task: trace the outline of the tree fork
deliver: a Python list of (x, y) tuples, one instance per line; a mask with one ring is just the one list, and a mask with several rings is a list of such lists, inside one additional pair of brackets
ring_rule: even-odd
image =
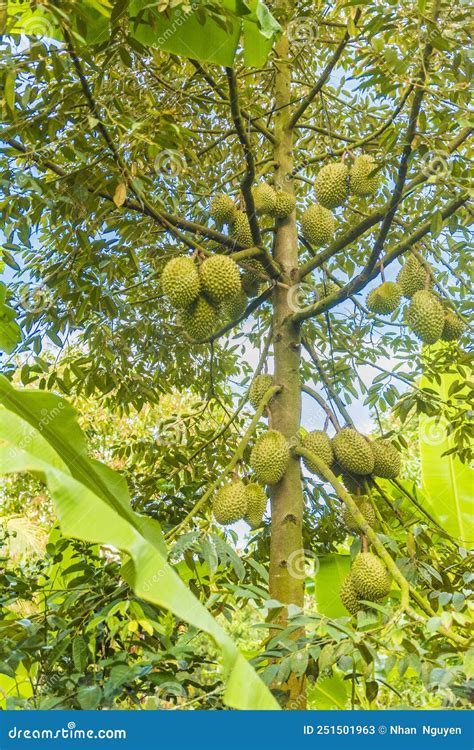
[[(302, 546), (303, 491), (298, 460), (292, 456), (284, 477), (272, 490), (271, 502), (272, 508), (270, 566), (270, 595), (282, 603), (303, 606), (304, 596), (304, 580), (296, 574), (295, 559), (303, 555)], [(273, 318), (275, 378), (281, 389), (271, 404), (272, 427), (280, 432), (290, 441), (298, 434), (301, 412), (301, 395), (300, 372), (301, 349), (300, 324), (293, 321), (286, 288), (276, 285), (273, 294)], [(287, 34), (283, 33), (275, 48), (275, 110), (275, 136), (274, 159), (276, 164), (275, 181), (276, 187), (293, 194), (292, 171), (294, 166), (293, 151), (293, 134), (289, 126), (290, 78)], [(282, 281), (289, 286), (293, 285), (298, 267), (298, 249), (296, 219), (294, 213), (278, 222), (275, 239), (274, 256), (282, 271)], [(304, 680), (292, 676), (286, 686), (290, 696), (286, 707), (301, 709), (305, 707)], [(286, 0), (280, 0), (279, 9), (282, 16), (289, 15), (292, 5)], [(280, 18), (281, 23), (285, 28), (285, 19)]]

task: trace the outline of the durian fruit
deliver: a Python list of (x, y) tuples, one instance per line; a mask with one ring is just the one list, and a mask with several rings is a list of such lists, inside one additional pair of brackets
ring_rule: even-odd
[[(353, 499), (362, 514), (371, 527), (374, 527), (376, 523), (376, 515), (373, 507), (367, 495), (360, 496), (353, 496)], [(345, 509), (343, 516), (344, 523), (350, 531), (358, 531), (359, 529), (357, 522), (349, 509)]]
[(464, 332), (465, 328), (465, 324), (459, 316), (451, 310), (446, 310), (445, 315), (444, 325), (441, 337), (443, 341), (451, 341), (460, 339)]
[(275, 208), (276, 200), (277, 197), (276, 192), (272, 186), (266, 183), (261, 183), (253, 188), (252, 191), (256, 213), (259, 215), (271, 215)]
[(227, 300), (223, 304), (223, 310), (226, 316), (230, 321), (234, 321), (241, 317), (246, 309), (248, 303), (248, 299), (245, 293), (242, 290), (240, 293), (233, 297)]
[(391, 586), (391, 577), (385, 566), (377, 556), (372, 553), (366, 552), (357, 555), (351, 567), (351, 579), (355, 590), (358, 597), (370, 601), (377, 601), (384, 598), (389, 593)]
[(351, 615), (355, 615), (364, 608), (359, 603), (356, 590), (353, 582), (351, 573), (349, 573), (344, 580), (341, 586), (339, 593), (342, 604)]
[[(308, 433), (302, 440), (302, 447), (312, 452), (326, 464), (329, 466), (333, 463), (334, 455), (330, 439), (326, 432), (320, 430), (316, 430)], [(318, 473), (318, 469), (313, 461), (304, 457), (303, 462), (307, 469), (313, 473)]]
[(367, 306), (372, 312), (383, 315), (391, 313), (397, 309), (402, 299), (402, 289), (397, 283), (388, 281), (383, 283), (378, 287), (369, 293), (366, 300)]
[(282, 190), (276, 192), (275, 206), (272, 211), (272, 216), (282, 219), (291, 214), (295, 210), (296, 204), (296, 200), (294, 196), (287, 192)]
[(231, 225), (234, 221), (237, 209), (232, 199), (228, 196), (224, 194), (217, 194), (211, 202), (210, 210), (210, 214), (218, 226), (222, 226), (226, 224)]
[(248, 297), (253, 297), (258, 295), (260, 287), (264, 280), (260, 274), (264, 274), (264, 267), (259, 261), (253, 259), (244, 261), (246, 267), (241, 278), (242, 289)]
[(445, 321), (445, 314), (443, 306), (439, 299), (429, 291), (423, 290), (415, 292), (408, 307), (407, 318), (408, 324), (418, 338), (425, 344), (432, 344), (439, 340), (443, 332)]
[(240, 272), (238, 266), (229, 256), (221, 255), (214, 255), (207, 258), (202, 264), (200, 268), (200, 276), (202, 288), (212, 301), (218, 303), (234, 298), (241, 292), (241, 287)]
[(355, 430), (351, 428), (344, 428), (338, 431), (332, 440), (332, 445), (335, 457), (342, 470), (351, 473), (363, 475), (371, 474), (374, 467), (374, 457), (368, 441), (359, 433)]
[(201, 284), (197, 266), (191, 257), (178, 257), (171, 260), (165, 265), (161, 278), (161, 284), (163, 292), (173, 306), (179, 309), (189, 307), (198, 298), (201, 288)]
[(315, 182), (315, 190), (317, 199), (320, 205), (329, 209), (335, 208), (343, 204), (347, 198), (348, 194), (348, 182), (349, 172), (347, 166), (341, 162), (326, 165), (318, 172)]
[(199, 341), (207, 338), (213, 334), (217, 328), (219, 323), (219, 309), (206, 298), (201, 295), (192, 305), (181, 312), (180, 321), (187, 337), (192, 341)]
[(272, 375), (268, 374), (260, 374), (254, 378), (249, 391), (249, 401), (256, 410), (268, 389), (274, 385), (274, 380)]
[(397, 282), (401, 288), (404, 296), (410, 298), (418, 291), (424, 290), (426, 288), (429, 275), (425, 268), (414, 255), (409, 255), (397, 276)]
[(377, 439), (369, 444), (374, 456), (374, 465), (373, 474), (375, 476), (387, 479), (394, 479), (399, 475), (401, 467), (401, 457), (399, 452), (390, 440), (384, 439)]
[(322, 282), (316, 285), (315, 289), (318, 300), (322, 300), (339, 291), (339, 286), (330, 280), (325, 280), (324, 283)]
[(333, 215), (330, 210), (318, 204), (312, 204), (304, 212), (301, 219), (301, 227), (303, 235), (308, 242), (314, 246), (323, 246), (331, 241), (335, 232), (335, 220)]
[(241, 211), (237, 211), (234, 218), (233, 229), (232, 236), (236, 243), (244, 248), (248, 248), (253, 246), (253, 240), (250, 225), (246, 213)]
[(247, 510), (245, 519), (253, 529), (259, 527), (262, 523), (263, 516), (267, 505), (267, 496), (263, 487), (257, 483), (251, 482), (246, 486), (247, 504)]
[(238, 480), (230, 483), (224, 486), (215, 494), (212, 505), (214, 517), (217, 523), (224, 525), (230, 525), (245, 517), (247, 510), (248, 497), (247, 492), (247, 488), (242, 481)]
[(379, 174), (373, 172), (376, 168), (376, 163), (372, 156), (368, 155), (362, 155), (355, 158), (350, 173), (350, 187), (351, 191), (354, 195), (362, 197), (372, 195), (377, 191), (379, 184)]
[(279, 432), (275, 430), (269, 430), (258, 438), (253, 447), (250, 456), (250, 465), (254, 472), (258, 481), (263, 484), (273, 485), (280, 481), (286, 470), (289, 459), (289, 446), (284, 436)]

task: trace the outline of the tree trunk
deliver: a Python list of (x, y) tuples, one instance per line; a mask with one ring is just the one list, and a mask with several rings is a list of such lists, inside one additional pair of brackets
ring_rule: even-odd
[[(299, 461), (292, 456), (285, 476), (272, 490), (272, 514), (270, 568), (270, 595), (281, 602), (303, 606), (305, 580), (301, 578), (303, 497)], [(289, 317), (293, 311), (289, 306), (288, 288), (276, 285), (273, 298), (274, 309), (273, 324), (275, 371), (275, 380), (283, 388), (271, 404), (272, 428), (280, 431), (290, 442), (298, 435), (301, 414), (300, 353), (300, 327), (291, 323)], [(284, 33), (275, 48), (276, 69), (275, 90), (276, 123), (275, 130), (276, 141), (274, 155), (277, 166), (275, 177), (276, 187), (293, 194), (291, 174), (293, 169), (293, 133), (288, 129), (290, 93), (290, 70), (288, 60), (288, 40)], [(292, 285), (298, 264), (298, 245), (295, 213), (278, 222), (275, 244), (275, 258), (283, 269), (282, 280), (288, 286)], [(292, 677), (286, 686), (289, 692), (288, 708), (304, 709), (303, 681)], [(290, 6), (282, 3), (286, 13)], [(283, 26), (285, 19), (279, 19)]]

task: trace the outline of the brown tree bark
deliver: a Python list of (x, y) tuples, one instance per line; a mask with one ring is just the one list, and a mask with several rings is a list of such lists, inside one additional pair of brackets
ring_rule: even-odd
[[(301, 576), (303, 496), (299, 461), (291, 456), (285, 476), (272, 490), (272, 508), (270, 574), (270, 595), (282, 603), (303, 606), (304, 592), (304, 580)], [(300, 326), (290, 321), (293, 311), (289, 305), (290, 300), (287, 287), (276, 285), (273, 297), (274, 310), (273, 321), (275, 380), (283, 388), (271, 404), (272, 427), (282, 433), (291, 443), (299, 432), (301, 412), (300, 360), (301, 356)], [(288, 56), (288, 40), (285, 32), (275, 47), (276, 72), (275, 81), (275, 105), (276, 111), (274, 159), (277, 165), (275, 176), (275, 186), (293, 194), (292, 170), (294, 165), (293, 156), (293, 134), (289, 127), (291, 78)], [(283, 284), (290, 286), (294, 283), (298, 266), (298, 244), (295, 212), (284, 219), (278, 221), (274, 252), (275, 260), (281, 265)], [(300, 709), (305, 708), (304, 681), (292, 676), (286, 687), (289, 693), (287, 708)], [(280, 22), (285, 27), (285, 18), (291, 11), (291, 2), (280, 0)]]

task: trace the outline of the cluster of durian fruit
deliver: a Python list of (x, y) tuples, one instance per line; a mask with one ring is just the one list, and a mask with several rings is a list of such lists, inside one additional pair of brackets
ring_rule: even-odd
[[(401, 467), (400, 453), (390, 440), (382, 439), (371, 441), (353, 428), (344, 427), (331, 439), (325, 431), (318, 430), (307, 433), (301, 440), (301, 446), (313, 453), (338, 475), (350, 492), (354, 492), (353, 499), (362, 515), (371, 527), (376, 526), (376, 515), (368, 494), (360, 494), (369, 477), (393, 479), (399, 475)], [(213, 511), (215, 520), (222, 525), (229, 525), (244, 518), (254, 529), (261, 525), (267, 501), (267, 496), (264, 487), (277, 484), (285, 474), (290, 456), (290, 447), (284, 435), (277, 430), (269, 429), (256, 439), (250, 453), (249, 464), (253, 473), (250, 480), (235, 479), (218, 490), (213, 499)], [(362, 552), (356, 557), (340, 591), (341, 600), (350, 614), (354, 615), (365, 607), (364, 602), (379, 602), (390, 592), (391, 578), (384, 564), (374, 553)], [(275, 384), (272, 374), (261, 374), (253, 380), (249, 393), (249, 401), (257, 409), (267, 391)], [(343, 520), (349, 531), (356, 533), (362, 532), (350, 510), (343, 512)], [(312, 460), (305, 457), (303, 461), (309, 472), (318, 473), (318, 468)]]
[[(376, 514), (369, 495), (360, 493), (368, 489), (367, 479), (374, 478), (394, 479), (399, 475), (401, 468), (401, 454), (390, 440), (381, 438), (371, 441), (352, 427), (345, 427), (338, 431), (332, 439), (322, 429), (307, 433), (302, 442), (302, 446), (313, 453), (320, 459), (338, 476), (349, 491), (358, 509), (368, 524), (373, 528), (376, 524)], [(344, 581), (340, 591), (341, 601), (350, 614), (354, 615), (365, 607), (360, 601), (379, 602), (389, 593), (391, 584), (390, 576), (384, 565), (374, 554), (362, 552), (356, 557), (349, 574)], [(357, 521), (347, 508), (343, 514), (343, 520), (350, 533), (362, 533)], [(303, 458), (306, 468), (313, 473), (318, 473), (318, 467), (309, 459)]]
[(249, 298), (260, 281), (258, 274), (250, 269), (242, 274), (234, 260), (227, 255), (215, 254), (208, 257), (201, 263), (198, 257), (180, 256), (172, 259), (165, 265), (161, 277), (161, 285), (163, 293), (169, 302), (179, 313), (179, 321), (189, 339), (193, 341), (205, 340), (217, 330), (224, 320), (236, 320), (245, 310)]
[(340, 597), (344, 606), (350, 614), (355, 615), (366, 608), (361, 600), (369, 602), (380, 602), (389, 594), (391, 587), (391, 577), (384, 563), (374, 554), (370, 552), (362, 552), (355, 557), (349, 573), (344, 580), (340, 590)]
[(408, 256), (397, 277), (396, 282), (386, 281), (368, 294), (366, 303), (369, 310), (380, 315), (389, 315), (399, 308), (404, 297), (410, 301), (406, 308), (406, 322), (419, 340), (426, 344), (433, 344), (440, 340), (447, 341), (458, 340), (463, 334), (465, 326), (462, 320), (449, 305), (447, 301), (431, 290), (433, 273), (428, 264), (422, 264), (414, 254)]
[[(355, 158), (350, 169), (343, 161), (328, 164), (320, 169), (315, 180), (315, 191), (317, 202), (310, 205), (305, 209), (301, 217), (301, 230), (304, 237), (311, 245), (320, 247), (327, 244), (333, 239), (336, 227), (336, 221), (331, 209), (339, 207), (346, 201), (350, 194), (360, 197), (366, 197), (375, 194), (379, 184), (378, 167), (372, 156), (362, 155)], [(219, 227), (230, 226), (231, 235), (237, 244), (245, 248), (253, 245), (252, 236), (247, 215), (244, 211), (239, 210), (230, 197), (224, 194), (219, 194), (213, 199), (210, 210), (211, 216)], [(252, 190), (256, 214), (260, 216), (268, 216), (272, 218), (283, 219), (296, 209), (295, 197), (283, 190), (277, 190), (271, 185), (265, 182), (257, 185)]]
[[(233, 480), (222, 487), (215, 495), (213, 499), (213, 512), (216, 521), (223, 525), (228, 525), (242, 519), (248, 522), (253, 529), (261, 525), (267, 502), (267, 497), (264, 486), (271, 486), (277, 484), (282, 478), (285, 473), (290, 456), (289, 446), (285, 438), (279, 431), (269, 429), (257, 438), (250, 452), (249, 465), (253, 473), (251, 480), (245, 483), (240, 479)], [(249, 399), (254, 408), (258, 408), (265, 394), (274, 383), (272, 375), (265, 374), (255, 377), (249, 392)]]

